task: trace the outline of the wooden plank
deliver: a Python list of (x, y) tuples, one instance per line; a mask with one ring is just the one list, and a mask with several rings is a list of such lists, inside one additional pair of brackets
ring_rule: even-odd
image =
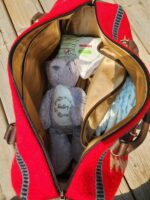
[(13, 108), (12, 104), (11, 95), (7, 74), (7, 66), (8, 52), (13, 40), (15, 39), (16, 35), (8, 16), (8, 15), (2, 2), (1, 0), (0, 3), (0, 96), (3, 103), (4, 108), (6, 113), (7, 119), (9, 123), (13, 123), (15, 120), (12, 107)]
[(6, 198), (2, 191), (2, 188), (0, 184), (0, 200), (6, 200)]
[(142, 200), (140, 199), (149, 200), (150, 198), (150, 176), (150, 156), (149, 152), (150, 142), (150, 131), (146, 139), (142, 145), (135, 151), (131, 153), (129, 159), (129, 164), (126, 173), (126, 178), (137, 200)]
[(38, 12), (43, 12), (43, 11), (38, 1), (36, 0), (22, 0), (24, 1), (16, 0), (4, 0), (5, 5), (7, 9), (12, 21), (17, 33), (19, 34), (23, 31), (28, 27), (30, 26), (30, 23), (31, 19), (35, 13), (36, 14)]
[(139, 37), (135, 31), (132, 31), (133, 37), (133, 39), (136, 43), (139, 49), (139, 53), (140, 57), (145, 64), (148, 68), (150, 71), (150, 56), (146, 48), (146, 46), (145, 48), (143, 44), (139, 39)]
[(0, 33), (0, 48), (2, 52), (1, 51), (0, 58), (0, 75), (1, 73), (0, 80), (0, 95), (4, 108), (7, 118), (7, 120), (9, 123), (10, 124), (15, 122), (15, 119), (13, 110), (13, 106), (11, 96), (10, 88), (8, 80), (7, 72), (6, 71), (7, 62), (8, 50), (7, 50), (5, 45), (4, 42), (2, 35)]
[(16, 38), (16, 34), (13, 28), (12, 29), (12, 24), (10, 20), (7, 12), (3, 4), (2, 0), (0, 0), (0, 32), (3, 37), (4, 41), (4, 43), (7, 49), (9, 50), (11, 46), (14, 39)]
[(45, 12), (49, 12), (52, 7), (56, 1), (57, 0), (39, 0), (39, 1), (43, 8)]
[(6, 120), (3, 108), (1, 101), (0, 102), (0, 130), (1, 128), (0, 135), (0, 170), (0, 176), (1, 190), (1, 198), (3, 193), (3, 198), (4, 200), (4, 195), (6, 196), (6, 200), (12, 198), (14, 195), (15, 197), (15, 192), (13, 190), (11, 183), (10, 177), (10, 173), (12, 161), (14, 154), (14, 150), (13, 146), (8, 145), (4, 139), (3, 139), (5, 131), (7, 127), (7, 120)]
[(133, 196), (124, 178), (123, 178), (119, 188), (116, 194), (115, 200), (134, 200)]

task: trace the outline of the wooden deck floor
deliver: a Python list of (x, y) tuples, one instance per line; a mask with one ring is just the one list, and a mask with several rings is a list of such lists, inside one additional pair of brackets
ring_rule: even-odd
[[(0, 131), (0, 196), (0, 200), (8, 200), (15, 195), (15, 194), (11, 186), (10, 175), (10, 170), (12, 158), (13, 158), (14, 150), (12, 146), (8, 146), (3, 139), (3, 136), (6, 129), (8, 123), (10, 123), (14, 121), (11, 98), (7, 76), (6, 67), (7, 59), (10, 47), (13, 41), (16, 37), (18, 35), (30, 25), (30, 20), (33, 15), (38, 11), (43, 12), (48, 12), (55, 0), (0, 0)], [(150, 152), (149, 154), (150, 146), (150, 136), (149, 134), (144, 143), (135, 151), (130, 155), (129, 159), (129, 163), (126, 171), (125, 176), (116, 195), (116, 200), (150, 200)], [(109, 2), (114, 2), (118, 3), (123, 6), (127, 13), (131, 24), (134, 38), (140, 50), (140, 56), (148, 67), (150, 63), (150, 41), (149, 37), (150, 31), (150, 1), (148, 0), (107, 0)]]

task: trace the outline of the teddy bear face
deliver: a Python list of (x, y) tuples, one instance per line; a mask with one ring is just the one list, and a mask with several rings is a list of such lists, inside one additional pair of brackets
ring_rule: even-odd
[(49, 83), (54, 87), (60, 84), (70, 87), (71, 87), (75, 86), (78, 80), (79, 76), (79, 71), (74, 61), (70, 61), (69, 59), (56, 58), (51, 61), (48, 61), (46, 64), (46, 70)]

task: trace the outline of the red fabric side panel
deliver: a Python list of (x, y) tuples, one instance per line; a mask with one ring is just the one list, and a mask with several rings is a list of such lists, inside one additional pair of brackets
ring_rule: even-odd
[[(96, 193), (96, 173), (99, 160), (104, 153), (108, 147), (108, 145), (104, 145), (102, 142), (91, 149), (87, 154), (82, 160), (79, 167), (78, 167), (70, 185), (68, 191), (66, 195), (67, 198), (73, 200), (80, 200), (78, 199), (87, 200), (94, 200), (97, 198)], [(102, 179), (103, 183), (105, 200), (112, 200), (117, 190), (122, 178), (123, 174), (119, 168), (117, 172), (115, 169), (110, 170), (110, 155), (109, 150), (108, 152), (104, 158), (102, 164)], [(112, 180), (114, 181), (112, 185)]]
[(54, 6), (50, 12), (50, 14), (54, 17), (61, 15), (62, 15), (71, 11), (72, 13), (77, 7), (77, 9), (82, 5), (87, 3), (91, 3), (93, 1), (89, 0), (70, 0), (72, 1), (68, 0), (57, 0), (57, 1)]
[[(115, 41), (115, 38), (113, 36), (113, 29), (117, 14), (118, 10), (118, 4), (111, 4), (103, 2), (97, 2), (96, 5), (96, 9), (98, 21), (102, 31), (103, 31), (104, 34), (112, 40)], [(124, 39), (125, 36), (127, 40), (128, 39), (132, 39), (132, 33), (131, 35), (130, 25), (126, 14), (124, 11), (123, 18), (121, 20), (118, 31), (118, 38), (117, 42), (120, 42), (120, 40)]]
[(103, 144), (98, 146), (97, 147), (92, 149), (82, 160), (80, 164), (80, 165), (76, 171), (76, 172), (68, 189), (68, 191), (66, 195), (67, 198), (73, 200), (80, 200), (78, 199), (85, 200), (95, 200), (96, 198), (96, 193), (95, 195), (96, 187), (96, 168), (100, 157), (104, 152), (106, 148)]
[(126, 38), (128, 40), (132, 40), (132, 35), (130, 26), (128, 18), (125, 12), (124, 12), (122, 20), (120, 26), (118, 33), (118, 42), (120, 43), (121, 40)]
[[(33, 200), (37, 199), (40, 200), (46, 199), (55, 198), (59, 196), (56, 190), (52, 177), (51, 173), (48, 167), (47, 162), (44, 155), (42, 150), (35, 136), (33, 131), (30, 126), (18, 97), (15, 87), (14, 87), (11, 75), (9, 70), (9, 77), (13, 100), (16, 119), (16, 131), (17, 147), (19, 152), (25, 163), (29, 173), (29, 186), (28, 199)], [(22, 184), (20, 173), (18, 173), (18, 167), (16, 162), (16, 160), (12, 166), (12, 179), (14, 188), (17, 193), (18, 196), (20, 196), (20, 191), (21, 185), (19, 184)]]
[(106, 35), (110, 38), (113, 39), (112, 32), (113, 25), (116, 15), (117, 10), (118, 8), (118, 4), (110, 4), (103, 2), (97, 2), (96, 5), (96, 10), (98, 22), (102, 31), (103, 31), (105, 35)]

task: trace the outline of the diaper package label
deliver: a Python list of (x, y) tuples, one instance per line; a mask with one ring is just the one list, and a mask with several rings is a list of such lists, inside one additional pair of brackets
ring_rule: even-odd
[(61, 42), (60, 49), (58, 53), (57, 57), (61, 58), (66, 57), (66, 56), (75, 61), (76, 64), (78, 65), (80, 73), (80, 76), (85, 79), (92, 75), (101, 62), (104, 56), (98, 51), (98, 47), (101, 41), (101, 39), (100, 38), (88, 37), (80, 37), (69, 35), (64, 35)]

